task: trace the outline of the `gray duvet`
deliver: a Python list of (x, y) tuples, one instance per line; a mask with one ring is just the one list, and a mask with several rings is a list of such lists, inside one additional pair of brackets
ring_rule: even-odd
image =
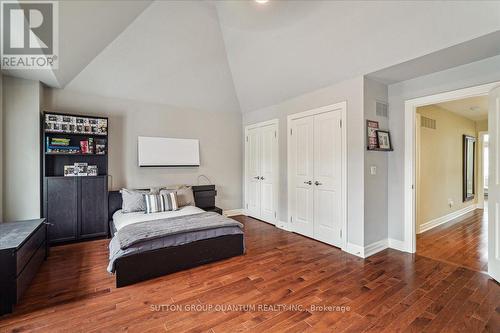
[(114, 273), (114, 262), (120, 257), (162, 248), (181, 245), (200, 240), (212, 238), (226, 235), (243, 234), (243, 225), (235, 220), (225, 217), (213, 212), (205, 212), (203, 213), (136, 223), (126, 226), (116, 232), (109, 245), (110, 253), (108, 271)]

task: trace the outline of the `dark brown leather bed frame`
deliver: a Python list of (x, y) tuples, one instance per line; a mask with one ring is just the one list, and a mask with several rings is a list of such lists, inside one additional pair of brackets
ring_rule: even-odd
[[(242, 234), (228, 235), (197, 241), (182, 245), (158, 249), (119, 258), (115, 261), (116, 287), (122, 287), (146, 280), (205, 264), (243, 254), (244, 252), (244, 238)], [(195, 203), (197, 207), (204, 209), (210, 208), (215, 200), (216, 191), (213, 185), (203, 185), (201, 186), (193, 186), (193, 191), (195, 195)], [(112, 217), (115, 212), (122, 207), (122, 199), (119, 191), (109, 191), (109, 214), (110, 226), (112, 227)]]

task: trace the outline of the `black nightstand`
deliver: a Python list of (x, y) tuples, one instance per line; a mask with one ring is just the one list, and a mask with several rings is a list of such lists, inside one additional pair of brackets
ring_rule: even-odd
[(215, 207), (202, 208), (206, 211), (209, 212), (215, 212), (221, 215), (223, 214), (223, 210), (221, 208), (217, 207), (213, 206)]

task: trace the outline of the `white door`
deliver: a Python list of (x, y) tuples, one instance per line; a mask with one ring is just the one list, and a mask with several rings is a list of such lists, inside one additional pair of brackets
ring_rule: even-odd
[(499, 131), (500, 113), (500, 86), (490, 91), (489, 117), (488, 121), (489, 143), (489, 165), (488, 198), (488, 271), (490, 276), (495, 280), (500, 282), (500, 150), (500, 135)]
[(277, 131), (277, 124), (272, 124), (266, 126), (260, 127), (261, 155), (260, 177), (261, 199), (261, 210), (259, 218), (269, 223), (276, 224), (277, 210), (277, 203), (278, 166), (277, 168), (278, 158)]
[(314, 234), (313, 217), (313, 199), (314, 187), (313, 182), (314, 170), (313, 166), (314, 150), (314, 118), (310, 116), (293, 120), (291, 124), (291, 129), (290, 138), (291, 142), (290, 147), (290, 160), (291, 164), (290, 168), (291, 174), (289, 178), (291, 182), (291, 196), (289, 199), (290, 205), (289, 209), (292, 217), (293, 231), (312, 238)]
[(313, 218), (314, 222), (314, 238), (332, 245), (342, 247), (341, 229), (342, 227), (342, 202), (341, 198), (342, 184), (342, 153), (341, 110), (324, 113), (314, 116), (314, 214)]
[(260, 128), (254, 128), (247, 131), (246, 146), (246, 182), (246, 204), (247, 214), (258, 218), (260, 217), (261, 209), (261, 184), (260, 180), (261, 172), (261, 143)]

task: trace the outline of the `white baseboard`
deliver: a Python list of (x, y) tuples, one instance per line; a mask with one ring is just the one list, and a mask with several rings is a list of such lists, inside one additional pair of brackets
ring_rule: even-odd
[(364, 258), (365, 252), (365, 251), (364, 247), (356, 244), (350, 243), (348, 242), (345, 249), (342, 249), (345, 251), (349, 253), (359, 257)]
[(244, 209), (234, 209), (232, 210), (227, 210), (223, 211), (223, 215), (228, 217), (233, 216), (240, 215), (244, 215)]
[(281, 229), (286, 231), (293, 232), (293, 230), (290, 224), (284, 221), (277, 221), (276, 225), (275, 226)]
[(417, 234), (419, 234), (426, 231), (431, 229), (448, 222), (452, 220), (477, 209), (477, 204), (472, 204), (474, 205), (471, 205), (441, 217), (434, 219), (423, 224), (417, 227)]
[(351, 243), (347, 243), (347, 247), (343, 250), (345, 251), (361, 258), (367, 258), (387, 248), (388, 247), (388, 243), (387, 239), (383, 239), (383, 240), (378, 241), (363, 247), (359, 245)]
[(389, 238), (390, 239), (385, 239), (375, 242), (364, 247), (354, 244), (348, 242), (347, 247), (344, 251), (362, 258), (367, 258), (385, 249), (390, 248), (398, 250), (404, 252), (411, 252), (406, 249), (405, 243), (402, 241)]
[(389, 238), (388, 241), (388, 247), (390, 248), (404, 252), (410, 252), (406, 247), (406, 246), (405, 242), (400, 240)]
[(368, 245), (364, 247), (364, 258), (367, 258), (379, 252), (388, 248), (388, 242), (387, 238), (382, 240), (378, 241)]

